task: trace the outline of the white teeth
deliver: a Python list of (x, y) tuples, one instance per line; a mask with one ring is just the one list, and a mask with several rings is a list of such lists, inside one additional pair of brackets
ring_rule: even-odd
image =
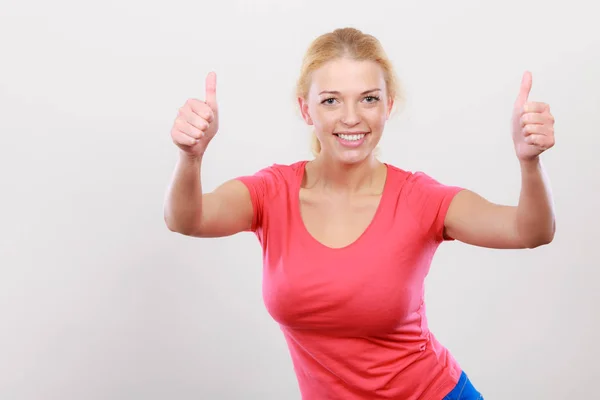
[(356, 141), (361, 139), (366, 135), (364, 134), (356, 134), (352, 135), (340, 134), (338, 136), (342, 139), (348, 141)]

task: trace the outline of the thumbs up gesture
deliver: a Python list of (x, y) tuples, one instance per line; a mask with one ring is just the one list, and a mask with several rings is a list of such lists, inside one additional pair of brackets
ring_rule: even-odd
[(532, 76), (530, 72), (525, 72), (522, 79), (520, 91), (518, 96), (515, 102), (512, 121), (513, 135), (513, 139), (517, 156), (520, 161), (528, 161), (533, 160), (546, 150), (552, 147), (555, 143), (554, 132), (554, 118), (550, 111), (549, 104), (537, 102), (532, 102), (528, 99), (532, 85)]
[(205, 88), (206, 92), (204, 101), (196, 99), (188, 99), (184, 105), (180, 108), (171, 131), (171, 137), (174, 143), (184, 152), (188, 155), (196, 157), (201, 157), (204, 153), (208, 144), (218, 131), (218, 109), (216, 95), (216, 74), (212, 71), (206, 78)]

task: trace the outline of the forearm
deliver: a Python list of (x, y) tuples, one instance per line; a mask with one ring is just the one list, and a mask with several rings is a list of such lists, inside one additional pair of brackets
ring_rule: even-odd
[(202, 211), (202, 199), (201, 168), (202, 158), (197, 158), (188, 156), (182, 153), (177, 163), (171, 183), (167, 192), (164, 209), (164, 219), (169, 229), (173, 231), (185, 234), (190, 234), (199, 223)]
[(516, 223), (519, 236), (528, 247), (536, 247), (541, 245), (550, 243), (554, 237), (555, 227), (555, 218), (551, 190), (549, 180), (539, 157), (533, 161), (521, 162), (521, 177), (522, 181), (520, 197), (516, 215)]

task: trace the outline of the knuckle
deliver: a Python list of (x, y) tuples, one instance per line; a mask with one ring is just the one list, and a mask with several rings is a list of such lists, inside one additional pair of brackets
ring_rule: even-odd
[(180, 130), (185, 130), (185, 129), (188, 124), (188, 122), (184, 119), (177, 119), (176, 122), (175, 126)]
[(211, 112), (210, 108), (207, 104), (203, 103), (198, 107), (198, 115), (207, 120)]
[(197, 99), (191, 98), (186, 101), (186, 108), (189, 112), (193, 112), (195, 110), (199, 108), (199, 102)]
[(201, 130), (205, 129), (206, 123), (202, 118), (198, 118), (193, 122), (195, 122), (193, 125), (195, 129)]
[(173, 135), (173, 141), (176, 143), (181, 144), (183, 143), (182, 138), (183, 140), (183, 135), (180, 134), (180, 133)]

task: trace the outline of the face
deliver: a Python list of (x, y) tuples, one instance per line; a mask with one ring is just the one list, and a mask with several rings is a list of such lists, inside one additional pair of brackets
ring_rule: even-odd
[(322, 154), (332, 157), (343, 163), (356, 163), (362, 161), (370, 156), (380, 140), (384, 127), (392, 108), (393, 100), (388, 97), (383, 69), (376, 63), (371, 61), (358, 61), (347, 59), (338, 59), (325, 64), (313, 73), (310, 90), (306, 99), (298, 98), (303, 117), (308, 124), (314, 126), (316, 134), (321, 143)]

